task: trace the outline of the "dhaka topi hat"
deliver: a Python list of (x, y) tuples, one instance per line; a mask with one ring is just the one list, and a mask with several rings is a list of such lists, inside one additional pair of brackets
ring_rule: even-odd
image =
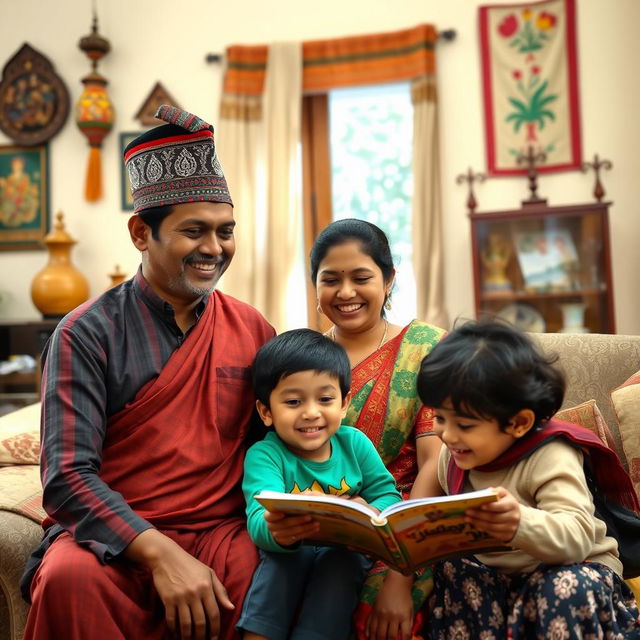
[(213, 127), (202, 119), (188, 112), (169, 105), (161, 105), (154, 116), (168, 123), (150, 130), (135, 138), (124, 150), (124, 161), (130, 180), (135, 214), (154, 207), (201, 201), (219, 202), (233, 205), (222, 169), (216, 154)]

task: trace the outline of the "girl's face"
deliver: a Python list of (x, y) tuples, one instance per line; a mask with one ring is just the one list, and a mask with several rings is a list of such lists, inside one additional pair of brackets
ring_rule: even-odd
[(454, 410), (450, 400), (446, 400), (442, 407), (435, 409), (434, 431), (449, 450), (458, 467), (465, 470), (469, 470), (492, 462), (509, 448), (521, 436), (519, 427), (510, 424), (502, 431), (497, 420), (459, 414)]
[(316, 283), (317, 296), (321, 309), (328, 319), (344, 331), (357, 333), (374, 327), (380, 322), (382, 307), (392, 283), (385, 283), (381, 270), (372, 258), (363, 252), (358, 241), (349, 241), (331, 248), (319, 265)]

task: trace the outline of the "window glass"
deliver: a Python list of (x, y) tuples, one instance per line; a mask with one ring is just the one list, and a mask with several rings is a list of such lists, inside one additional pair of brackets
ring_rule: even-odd
[(412, 266), (411, 226), (413, 113), (409, 84), (401, 84), (334, 90), (329, 96), (330, 147), (331, 153), (333, 213), (334, 219), (353, 217), (366, 220), (379, 226), (389, 238), (397, 274), (392, 296), (392, 309), (386, 313), (390, 321), (403, 325), (415, 317), (416, 309), (415, 282)]

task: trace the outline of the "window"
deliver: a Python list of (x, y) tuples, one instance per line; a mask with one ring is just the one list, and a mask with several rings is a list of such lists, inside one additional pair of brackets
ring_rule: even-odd
[[(403, 325), (416, 316), (415, 283), (412, 266), (411, 217), (412, 176), (411, 169), (413, 126), (413, 113), (409, 84), (402, 84), (334, 90), (328, 96), (311, 96), (306, 98), (303, 110), (303, 149), (305, 186), (305, 237), (308, 255), (313, 239), (322, 228), (332, 220), (351, 217), (367, 220), (379, 226), (389, 238), (397, 274), (392, 297), (392, 309), (387, 315), (391, 321)], [(315, 297), (312, 290), (308, 306), (310, 327), (325, 329), (315, 309)]]

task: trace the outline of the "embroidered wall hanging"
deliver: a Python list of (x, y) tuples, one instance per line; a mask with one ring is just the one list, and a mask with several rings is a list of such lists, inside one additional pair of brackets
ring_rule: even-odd
[(581, 164), (581, 148), (578, 94), (575, 12), (575, 0), (547, 0), (535, 3), (485, 6), (479, 7), (479, 17), (487, 155), (487, 170), (490, 175), (511, 175), (527, 173), (518, 159), (531, 149), (546, 156), (545, 164), (537, 168), (540, 173), (579, 168)]

